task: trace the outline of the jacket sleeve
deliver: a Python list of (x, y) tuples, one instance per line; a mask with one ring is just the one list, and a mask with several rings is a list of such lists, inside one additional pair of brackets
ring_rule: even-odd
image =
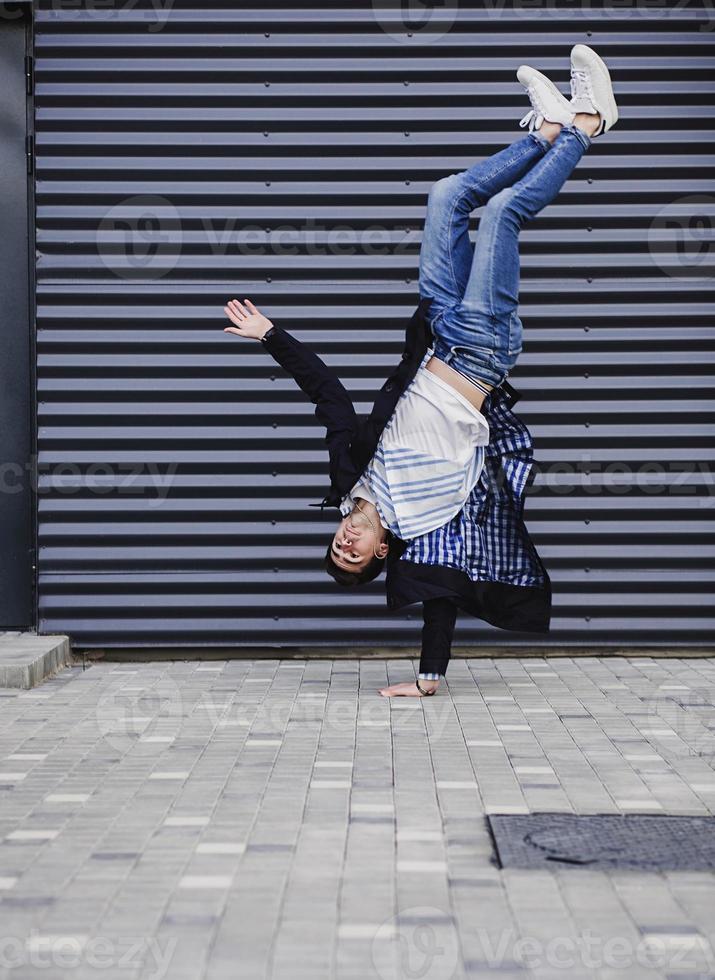
[(318, 421), (326, 430), (326, 440), (330, 450), (336, 442), (343, 442), (347, 433), (354, 431), (357, 419), (352, 400), (336, 374), (317, 355), (282, 328), (275, 326), (262, 344), (272, 356), (294, 379), (300, 388), (316, 406), (315, 414)]
[(456, 604), (449, 597), (439, 597), (423, 601), (423, 621), (420, 672), (445, 674), (450, 659), (452, 642), (458, 611)]

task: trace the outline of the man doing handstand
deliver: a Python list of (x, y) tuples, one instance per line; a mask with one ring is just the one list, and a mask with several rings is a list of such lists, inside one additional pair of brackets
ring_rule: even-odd
[[(576, 44), (571, 53), (571, 102), (542, 73), (523, 65), (517, 74), (533, 106), (520, 123), (530, 128), (529, 134), (465, 171), (436, 181), (430, 192), (420, 255), (420, 303), (410, 322), (401, 363), (382, 388), (367, 420), (359, 421), (344, 386), (317, 356), (262, 314), (250, 301), (231, 300), (224, 309), (232, 324), (226, 331), (260, 340), (316, 405), (316, 417), (325, 427), (330, 460), (331, 489), (321, 504), (338, 507), (343, 516), (325, 554), (325, 568), (341, 586), (355, 586), (374, 580), (388, 561), (387, 602), (394, 608), (421, 600), (425, 624), (418, 682), (393, 685), (380, 691), (384, 696), (433, 694), (447, 664), (458, 606), (504, 628), (542, 631), (549, 628), (550, 590), (548, 577), (522, 523), (523, 494), (531, 463), (531, 442), (527, 428), (510, 411), (517, 396), (507, 380), (521, 350), (522, 326), (518, 313), (520, 228), (555, 198), (595, 136), (607, 132), (619, 117), (606, 65), (591, 48)], [(469, 214), (484, 205), (474, 248), (469, 237)]]

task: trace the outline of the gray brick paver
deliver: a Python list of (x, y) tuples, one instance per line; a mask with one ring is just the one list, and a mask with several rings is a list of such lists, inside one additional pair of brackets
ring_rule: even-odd
[[(427, 936), (453, 977), (595, 978), (605, 980), (658, 980), (689, 942), (694, 975), (715, 975), (715, 964), (701, 941), (715, 943), (715, 876), (694, 873), (500, 872), (494, 865), (484, 811), (504, 809), (588, 812), (637, 812), (629, 807), (659, 803), (651, 812), (715, 814), (715, 736), (708, 708), (715, 692), (715, 659), (655, 659), (636, 655), (618, 658), (458, 660), (450, 666), (449, 683), (433, 700), (389, 704), (374, 695), (378, 685), (414, 675), (414, 664), (401, 660), (155, 662), (129, 665), (106, 661), (60, 673), (32, 692), (0, 691), (0, 772), (26, 774), (0, 793), (0, 877), (18, 880), (0, 892), (1, 938), (24, 940), (33, 932), (107, 940), (116, 961), (133, 940), (142, 954), (126, 967), (110, 961), (102, 977), (147, 980), (163, 952), (172, 980), (269, 980), (371, 980), (401, 949), (419, 958)], [(582, 963), (583, 944), (589, 936), (600, 952), (611, 939), (636, 949), (646, 941), (667, 943), (666, 968)], [(559, 936), (579, 959), (567, 971), (546, 954), (527, 964), (519, 955), (519, 940), (549, 941)], [(88, 980), (99, 972), (83, 960), (76, 968), (42, 967), (42, 976)], [(0, 980), (23, 980), (38, 973), (27, 963), (11, 970), (0, 966)], [(59, 832), (47, 840), (6, 840), (15, 829)]]

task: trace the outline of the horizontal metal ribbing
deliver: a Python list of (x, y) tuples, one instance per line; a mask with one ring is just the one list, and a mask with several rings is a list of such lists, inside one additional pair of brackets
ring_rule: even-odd
[(461, 643), (704, 642), (715, 635), (708, 597), (713, 585), (713, 357), (712, 309), (715, 116), (712, 15), (707, 7), (579, 9), (568, 3), (518, 9), (472, 3), (434, 17), (425, 31), (402, 11), (368, 3), (281, 4), (239, 9), (231, 3), (176, 4), (162, 16), (148, 3), (110, 11), (63, 9), (43, 0), (36, 7), (36, 83), (40, 629), (69, 633), (79, 645), (283, 644), (328, 645), (349, 629), (353, 646), (417, 643), (420, 609), (388, 613), (380, 581), (356, 595), (344, 595), (319, 568), (335, 516), (311, 507), (325, 493), (326, 451), (310, 405), (264, 350), (223, 333), (225, 299), (248, 296), (338, 369), (363, 416), (401, 350), (402, 331), (417, 298), (417, 259), (430, 184), (516, 138), (525, 100), (513, 73), (522, 61), (536, 65), (565, 87), (571, 43), (591, 43), (609, 60), (621, 109), (620, 124), (592, 147), (559, 197), (522, 235), (524, 350), (512, 380), (522, 396), (517, 409), (536, 437), (537, 472), (527, 508), (528, 524), (554, 582), (554, 627), (548, 637), (502, 633), (476, 620), (460, 620)]

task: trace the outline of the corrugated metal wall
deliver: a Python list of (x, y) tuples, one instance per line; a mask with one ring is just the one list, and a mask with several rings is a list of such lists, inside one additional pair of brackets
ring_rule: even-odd
[[(524, 394), (520, 410), (536, 437), (540, 473), (528, 507), (530, 528), (552, 575), (556, 600), (551, 644), (701, 642), (713, 639), (713, 217), (713, 11), (686, 4), (591, 10), (591, 3), (466, 4), (402, 13), (400, 3), (211, 3), (86, 5), (36, 5), (36, 118), (38, 258), (40, 630), (69, 632), (77, 645), (216, 644), (399, 644), (415, 642), (421, 613), (388, 615), (380, 584), (356, 596), (343, 594), (318, 567), (334, 520), (306, 506), (323, 495), (326, 455), (310, 406), (259, 346), (224, 334), (223, 302), (247, 295), (339, 369), (363, 412), (399, 354), (404, 321), (414, 306), (420, 230), (429, 183), (518, 137), (524, 97), (513, 73), (525, 60), (566, 85), (570, 44), (589, 42), (606, 57), (615, 79), (623, 122), (593, 147), (559, 198), (522, 236), (524, 351), (512, 381)], [(458, 639), (509, 644), (521, 638), (464, 618)]]

